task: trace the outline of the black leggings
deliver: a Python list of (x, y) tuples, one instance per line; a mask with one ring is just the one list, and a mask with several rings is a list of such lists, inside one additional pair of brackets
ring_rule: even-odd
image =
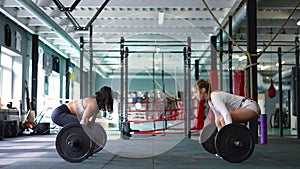
[(64, 104), (62, 104), (62, 105), (58, 107), (52, 112), (52, 116), (51, 117), (53, 122), (58, 125), (62, 127), (68, 124), (73, 123), (78, 123), (79, 125), (79, 121), (77, 117), (78, 116), (76, 116), (72, 114), (71, 113), (68, 107)]

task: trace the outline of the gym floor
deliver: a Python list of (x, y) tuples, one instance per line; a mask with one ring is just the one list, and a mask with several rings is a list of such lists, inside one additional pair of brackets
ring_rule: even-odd
[[(114, 140), (108, 140), (105, 149), (99, 152), (81, 163), (70, 163), (63, 160), (58, 154), (55, 148), (55, 134), (49, 135), (38, 135), (22, 136), (11, 138), (4, 138), (0, 143), (0, 168), (3, 169), (55, 169), (77, 169), (91, 169), (95, 168), (108, 169), (191, 169), (211, 169), (220, 168), (224, 169), (228, 168), (259, 169), (285, 169), (300, 168), (300, 140), (293, 136), (288, 136), (280, 137), (277, 135), (268, 135), (268, 144), (256, 144), (254, 152), (249, 159), (241, 163), (230, 163), (212, 154), (210, 154), (204, 150), (198, 140), (198, 136), (194, 136), (190, 139), (183, 138), (169, 150), (156, 156), (137, 158), (139, 155), (132, 157), (127, 157), (110, 151), (119, 147), (113, 144)], [(130, 146), (134, 139), (125, 141), (127, 145), (122, 147), (124, 152), (131, 154), (137, 152), (131, 152), (127, 149), (133, 149)], [(146, 150), (153, 149), (153, 147), (146, 146), (138, 148), (138, 145), (132, 145), (141, 153)], [(144, 139), (142, 143), (147, 142), (155, 143), (153, 140)], [(165, 144), (157, 144), (155, 148), (159, 149)]]

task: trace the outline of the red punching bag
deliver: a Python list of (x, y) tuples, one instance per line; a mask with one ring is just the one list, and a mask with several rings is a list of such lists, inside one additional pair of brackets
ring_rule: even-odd
[(268, 95), (271, 99), (272, 98), (276, 96), (276, 90), (273, 83), (273, 81), (271, 78), (270, 86), (268, 90)]
[(236, 95), (244, 96), (244, 71), (234, 71), (234, 89), (233, 93)]

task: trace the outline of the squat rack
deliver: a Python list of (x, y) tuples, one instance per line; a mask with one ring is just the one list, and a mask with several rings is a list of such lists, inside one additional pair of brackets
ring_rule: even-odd
[[(120, 44), (120, 72), (120, 94), (119, 117), (119, 128), (122, 134), (122, 139), (128, 139), (131, 135), (130, 133), (132, 130), (128, 121), (128, 59), (129, 53), (155, 53), (152, 51), (129, 51), (128, 47), (124, 46), (140, 46), (138, 45), (125, 45), (125, 41), (124, 37), (121, 37)], [(184, 59), (184, 77), (183, 75), (184, 81), (184, 94), (183, 98), (184, 104), (184, 132), (185, 136), (188, 136), (191, 124), (190, 120), (191, 112), (190, 114), (191, 108), (191, 92), (190, 88), (191, 84), (191, 46), (191, 38), (188, 36), (186, 45), (176, 45), (179, 46), (184, 46), (183, 51), (179, 52), (180, 51), (167, 52), (170, 53), (183, 53)], [(151, 41), (156, 43), (157, 46), (159, 46), (158, 42), (172, 42), (170, 41)], [(128, 41), (130, 42), (141, 43), (146, 41)], [(173, 43), (183, 43), (180, 41), (173, 41)], [(155, 91), (155, 83), (153, 88)], [(168, 46), (169, 45), (161, 45), (161, 46)], [(145, 46), (151, 46), (150, 44)], [(176, 46), (175, 44), (171, 46)]]

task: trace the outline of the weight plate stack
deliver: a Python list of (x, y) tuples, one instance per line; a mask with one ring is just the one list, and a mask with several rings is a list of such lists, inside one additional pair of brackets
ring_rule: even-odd
[(218, 132), (215, 138), (215, 145), (218, 155), (222, 157), (225, 160), (234, 163), (239, 163), (244, 161), (249, 158), (252, 154), (254, 150), (255, 144), (251, 135), (248, 128), (240, 124), (234, 123), (225, 126)]
[(101, 125), (95, 123), (92, 130), (92, 135), (90, 136), (94, 143), (95, 143), (95, 147), (93, 153), (96, 153), (102, 150), (106, 144), (107, 139), (107, 135), (105, 130), (104, 129)]
[(215, 154), (217, 153), (215, 145), (215, 137), (217, 132), (217, 128), (215, 124), (216, 123), (211, 123), (209, 124), (202, 130), (200, 138), (201, 143), (204, 149), (210, 153)]
[(65, 160), (71, 162), (80, 162), (86, 159), (93, 154), (94, 145), (92, 141), (87, 135), (82, 128), (80, 124), (69, 124), (65, 126), (64, 126), (59, 132), (56, 138), (56, 148), (59, 155)]

